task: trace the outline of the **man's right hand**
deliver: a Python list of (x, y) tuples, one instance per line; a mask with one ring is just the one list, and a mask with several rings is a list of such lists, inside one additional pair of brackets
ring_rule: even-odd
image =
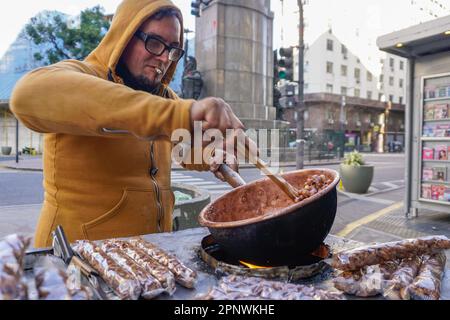
[(209, 129), (219, 129), (224, 135), (227, 129), (245, 129), (242, 123), (233, 112), (231, 107), (223, 100), (219, 98), (214, 98), (210, 97), (196, 102), (192, 105), (190, 115), (191, 113), (191, 128), (194, 128), (194, 121), (202, 121), (202, 130), (205, 131)]

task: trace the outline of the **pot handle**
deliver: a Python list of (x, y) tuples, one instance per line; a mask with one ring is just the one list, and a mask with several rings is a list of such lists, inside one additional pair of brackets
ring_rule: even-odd
[(223, 175), (227, 183), (231, 185), (234, 188), (241, 187), (239, 186), (244, 186), (246, 183), (239, 174), (231, 169), (228, 165), (224, 164), (221, 164), (219, 168), (219, 172)]

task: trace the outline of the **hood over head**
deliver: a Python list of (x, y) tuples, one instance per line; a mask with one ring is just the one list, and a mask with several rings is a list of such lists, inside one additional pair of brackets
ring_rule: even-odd
[[(173, 4), (171, 0), (124, 0), (119, 6), (112, 21), (111, 27), (97, 48), (88, 56), (86, 60), (101, 65), (117, 82), (116, 68), (124, 50), (135, 33), (145, 21), (161, 9), (166, 8), (173, 8), (179, 11), (181, 16), (181, 12), (178, 7)], [(172, 63), (161, 82), (166, 87), (171, 81), (177, 66), (177, 62)], [(183, 34), (183, 21), (181, 20), (181, 26), (180, 43), (184, 45)]]

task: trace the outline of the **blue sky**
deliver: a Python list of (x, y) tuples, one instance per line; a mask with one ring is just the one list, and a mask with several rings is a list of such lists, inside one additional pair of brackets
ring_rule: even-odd
[[(348, 46), (351, 51), (359, 56), (372, 71), (379, 60), (377, 56), (378, 52), (375, 42), (378, 36), (410, 26), (414, 24), (432, 19), (434, 15), (442, 16), (450, 14), (450, 0), (307, 0), (305, 8), (306, 26), (305, 37), (307, 42), (311, 43), (331, 25), (336, 36)], [(63, 0), (16, 0), (12, 1), (1, 1), (0, 8), (0, 58), (15, 39), (18, 33), (28, 20), (42, 10), (58, 10), (75, 16), (82, 10), (97, 5), (103, 6), (107, 13), (113, 13), (121, 0), (79, 0), (75, 1)], [(271, 0), (272, 9), (275, 13), (274, 30), (274, 43), (276, 47), (296, 44), (298, 38), (297, 27), (298, 20), (297, 9), (297, 0)], [(191, 30), (195, 28), (195, 18), (190, 15), (190, 0), (173, 0), (180, 8), (184, 14), (187, 27)], [(283, 29), (283, 42), (280, 38)]]

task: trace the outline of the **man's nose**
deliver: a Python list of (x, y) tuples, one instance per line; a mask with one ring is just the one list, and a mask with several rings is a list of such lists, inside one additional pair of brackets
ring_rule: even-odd
[(169, 58), (169, 50), (164, 50), (164, 51), (161, 55), (156, 57), (158, 60), (165, 64), (166, 64), (170, 61)]

